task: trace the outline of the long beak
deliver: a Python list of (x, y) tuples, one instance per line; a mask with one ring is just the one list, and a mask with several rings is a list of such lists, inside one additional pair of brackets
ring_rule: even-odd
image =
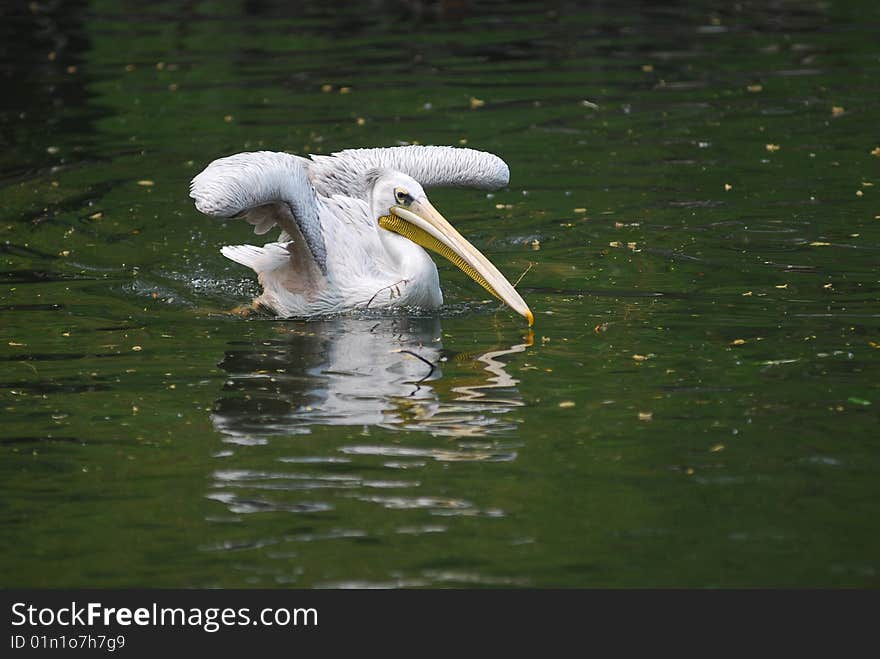
[(433, 207), (426, 198), (411, 203), (407, 209), (399, 205), (391, 208), (392, 215), (380, 217), (379, 224), (382, 228), (395, 232), (426, 248), (436, 252), (449, 260), (498, 299), (526, 318), (530, 327), (535, 319), (528, 306), (514, 288), (489, 260), (472, 245)]

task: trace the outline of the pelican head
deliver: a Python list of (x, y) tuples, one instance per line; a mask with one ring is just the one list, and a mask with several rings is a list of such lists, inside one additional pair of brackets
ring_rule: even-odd
[(524, 317), (531, 327), (534, 319), (529, 307), (511, 284), (486, 257), (460, 234), (430, 203), (421, 185), (413, 178), (400, 172), (382, 171), (374, 173), (371, 194), (371, 211), (381, 229), (403, 237), (420, 246), (435, 252), (446, 258), (495, 297)]

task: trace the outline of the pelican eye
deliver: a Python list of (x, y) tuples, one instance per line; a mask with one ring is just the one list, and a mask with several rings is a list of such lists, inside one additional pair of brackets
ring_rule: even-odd
[(408, 206), (414, 201), (412, 196), (405, 190), (401, 188), (396, 188), (394, 192), (397, 203), (403, 206)]

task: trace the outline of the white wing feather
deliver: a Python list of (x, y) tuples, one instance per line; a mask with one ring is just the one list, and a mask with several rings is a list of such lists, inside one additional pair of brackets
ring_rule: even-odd
[(509, 169), (506, 163), (496, 155), (472, 149), (443, 146), (412, 146), (365, 149), (349, 149), (328, 156), (311, 155), (312, 162), (306, 161), (310, 182), (320, 194), (326, 196), (340, 194), (368, 201), (368, 173), (378, 169), (396, 171), (409, 175), (425, 187), (443, 187), (456, 186), (495, 189), (505, 186), (509, 181)]

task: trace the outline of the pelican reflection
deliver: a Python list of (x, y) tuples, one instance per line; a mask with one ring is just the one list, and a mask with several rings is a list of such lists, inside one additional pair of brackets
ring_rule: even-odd
[[(243, 444), (263, 443), (271, 435), (306, 433), (315, 425), (352, 426), (376, 426), (384, 428), (425, 431), (435, 435), (477, 437), (515, 428), (516, 422), (508, 413), (522, 403), (516, 380), (508, 374), (502, 358), (525, 351), (531, 344), (530, 338), (509, 347), (469, 355), (455, 354), (444, 350), (440, 320), (435, 317), (354, 318), (346, 317), (309, 322), (278, 323), (275, 338), (231, 343), (220, 365), (228, 374), (222, 396), (216, 401), (212, 421), (228, 442)], [(444, 367), (456, 374), (444, 377)]]

